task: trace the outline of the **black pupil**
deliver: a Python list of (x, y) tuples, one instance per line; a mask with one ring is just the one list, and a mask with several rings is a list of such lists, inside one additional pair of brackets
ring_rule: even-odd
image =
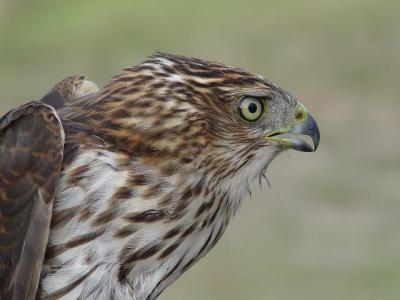
[(256, 112), (258, 107), (257, 106), (255, 103), (250, 103), (248, 107), (248, 109), (250, 113), (254, 113)]

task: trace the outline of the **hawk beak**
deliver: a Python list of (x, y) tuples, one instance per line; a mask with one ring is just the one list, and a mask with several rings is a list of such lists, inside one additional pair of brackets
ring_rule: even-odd
[(313, 147), (306, 142), (302, 140), (298, 139), (293, 139), (295, 138), (290, 139), (292, 145), (292, 149), (305, 152), (312, 152), (317, 150), (319, 144), (320, 138), (320, 134), (318, 126), (316, 122), (311, 113), (308, 113), (306, 118), (304, 122), (296, 125), (293, 128), (289, 133), (296, 135), (305, 135), (311, 137), (312, 141), (313, 141), (314, 147)]
[[(317, 150), (319, 144), (320, 138), (320, 134), (318, 126), (315, 120), (311, 114), (306, 109), (303, 105), (299, 105), (295, 113), (295, 124), (292, 128), (287, 128), (268, 134), (265, 138), (266, 141), (274, 141), (278, 143), (282, 148), (286, 148), (293, 149), (298, 151), (307, 152), (312, 152)], [(304, 140), (298, 138), (294, 138), (293, 135), (300, 135), (309, 136), (312, 140), (314, 145), (312, 146)]]

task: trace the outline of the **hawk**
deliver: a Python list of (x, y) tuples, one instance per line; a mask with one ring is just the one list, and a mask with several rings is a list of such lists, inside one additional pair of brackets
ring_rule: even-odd
[[(320, 137), (318, 127), (310, 112), (297, 98), (261, 76), (252, 74), (239, 68), (193, 58), (157, 52), (139, 65), (125, 69), (100, 90), (82, 76), (69, 77), (58, 84), (40, 101), (34, 101), (13, 110), (0, 119), (0, 299), (156, 299), (161, 292), (213, 248), (224, 232), (253, 181), (261, 178), (274, 157), (288, 149), (310, 152), (316, 150)], [(298, 135), (310, 136), (313, 142), (312, 146)]]

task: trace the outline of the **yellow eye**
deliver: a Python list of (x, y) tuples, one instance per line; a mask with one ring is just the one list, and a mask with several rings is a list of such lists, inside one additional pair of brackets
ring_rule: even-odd
[(252, 122), (258, 120), (262, 114), (264, 110), (263, 103), (257, 98), (256, 98), (248, 96), (242, 99), (239, 105), (239, 111), (241, 116), (246, 120)]

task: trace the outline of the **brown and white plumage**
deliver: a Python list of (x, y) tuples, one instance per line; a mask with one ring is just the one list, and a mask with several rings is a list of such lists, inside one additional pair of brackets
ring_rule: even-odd
[[(32, 104), (48, 110), (58, 122), (59, 135), (65, 132), (65, 139), (44, 148), (48, 151), (63, 149), (63, 162), (56, 165), (62, 172), (52, 172), (57, 180), (57, 192), (55, 197), (46, 254), (43, 265), (37, 297), (47, 299), (154, 299), (170, 284), (212, 248), (222, 235), (252, 181), (263, 175), (268, 165), (277, 154), (289, 148), (305, 151), (313, 150), (306, 142), (283, 135), (289, 133), (310, 135), (317, 147), (319, 134), (315, 121), (302, 104), (294, 97), (260, 76), (251, 74), (240, 69), (202, 60), (167, 54), (156, 54), (140, 65), (126, 69), (101, 90), (72, 101), (61, 101), (61, 105), (54, 104), (54, 93), (46, 98), (45, 102), (58, 108), (57, 112), (44, 104)], [(40, 117), (26, 112), (21, 119), (30, 125)], [(17, 199), (11, 194), (0, 193), (0, 204)], [(3, 145), (9, 138), (1, 138), (1, 155), (13, 146)], [(14, 268), (17, 264), (5, 257), (2, 266)], [(29, 144), (35, 144), (31, 136), (21, 134), (20, 139)], [(16, 123), (2, 127), (20, 134)], [(10, 278), (1, 273), (0, 282), (10, 283)], [(48, 142), (55, 143), (56, 137), (47, 135)], [(8, 131), (1, 128), (0, 135)], [(29, 276), (40, 277), (37, 272)]]
[(35, 297), (45, 251), (47, 244), (54, 197), (56, 192), (56, 187), (60, 174), (63, 157), (65, 136), (61, 123), (54, 108), (59, 107), (79, 96), (97, 91), (93, 84), (85, 80), (84, 76), (79, 75), (68, 77), (59, 82), (41, 101), (48, 102), (49, 106), (38, 102), (32, 102), (10, 112), (0, 119), (0, 256), (0, 279), (1, 299), (31, 299)]

